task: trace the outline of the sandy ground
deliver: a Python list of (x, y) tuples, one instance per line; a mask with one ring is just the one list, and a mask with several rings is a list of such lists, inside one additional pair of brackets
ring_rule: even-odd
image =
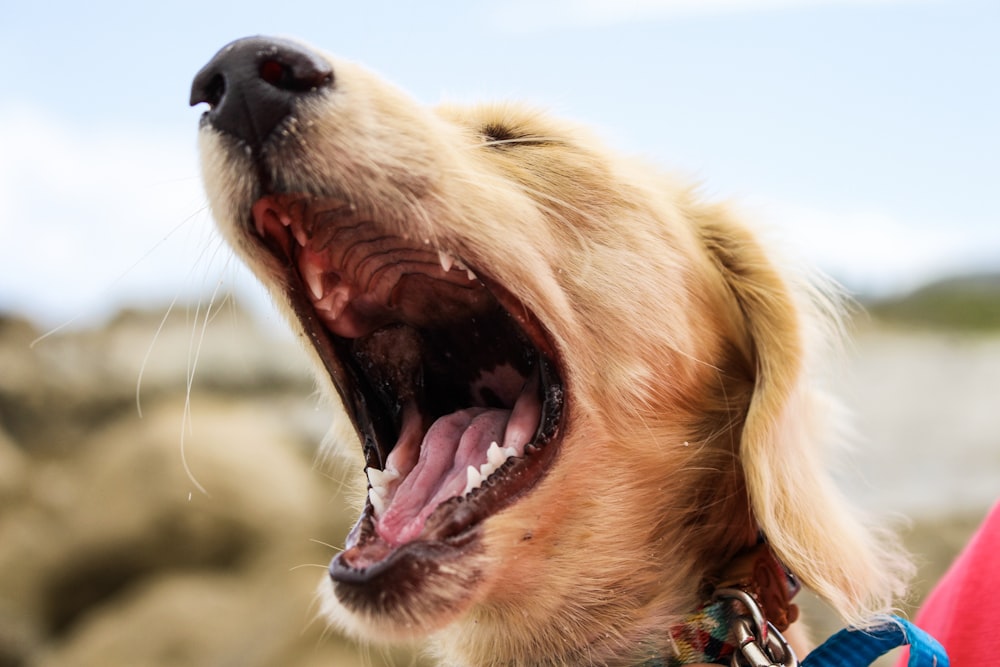
[(1000, 497), (1000, 338), (900, 331), (867, 327), (860, 332), (838, 392), (855, 416), (858, 448), (853, 457), (852, 475), (842, 476), (843, 487), (863, 503), (880, 511), (901, 512), (909, 516), (929, 519), (983, 510)]

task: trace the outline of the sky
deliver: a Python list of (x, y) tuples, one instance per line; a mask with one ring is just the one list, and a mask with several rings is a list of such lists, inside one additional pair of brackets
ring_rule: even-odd
[(273, 317), (260, 290), (217, 237), (200, 182), (195, 132), (202, 109), (187, 106), (191, 77), (227, 41), (251, 34), (293, 36), (372, 68), (423, 102), (519, 99), (593, 126), (611, 145), (692, 177), (710, 197), (732, 198), (777, 239), (859, 293), (899, 293), (948, 274), (1000, 270), (1000, 3), (990, 0), (568, 0), (297, 2), (174, 0), (157, 5), (132, 2), (9, 2), (0, 29), (7, 58), (0, 79), (0, 311), (23, 313), (46, 327), (97, 322), (121, 307), (204, 300), (229, 292), (267, 319)]

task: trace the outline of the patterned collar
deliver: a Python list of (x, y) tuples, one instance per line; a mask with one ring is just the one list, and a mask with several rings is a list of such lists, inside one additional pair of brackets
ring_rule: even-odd
[[(791, 601), (800, 588), (797, 580), (779, 561), (764, 541), (736, 558), (719, 578), (711, 583), (713, 588), (721, 593), (723, 589), (736, 589), (737, 593), (746, 594), (747, 604), (755, 605), (764, 623), (769, 623), (779, 631), (784, 631), (798, 617), (798, 608)], [(669, 656), (651, 656), (639, 667), (679, 667), (693, 663), (729, 664), (736, 649), (733, 630), (738, 612), (731, 600), (715, 599), (711, 600), (669, 630), (674, 652)]]
[(729, 664), (736, 647), (730, 641), (732, 613), (732, 606), (722, 601), (715, 601), (706, 605), (696, 612), (686, 617), (684, 621), (669, 630), (675, 654), (667, 658), (655, 657), (644, 662), (640, 667), (677, 667), (697, 663), (708, 663)]

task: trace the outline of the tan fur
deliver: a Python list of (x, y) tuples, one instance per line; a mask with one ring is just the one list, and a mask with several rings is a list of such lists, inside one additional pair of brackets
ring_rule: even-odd
[[(441, 582), (435, 602), (415, 598), (409, 617), (357, 617), (329, 600), (332, 620), (358, 634), (372, 638), (433, 636), (436, 652), (447, 665), (531, 665), (630, 664), (631, 653), (645, 642), (664, 644), (664, 630), (700, 604), (703, 583), (764, 531), (781, 559), (849, 622), (858, 623), (890, 607), (910, 569), (892, 539), (863, 525), (823, 472), (822, 450), (832, 436), (827, 407), (813, 380), (824, 353), (822, 334), (836, 315), (821, 291), (783, 269), (727, 206), (703, 202), (692, 188), (664, 176), (646, 164), (618, 156), (575, 125), (514, 105), (425, 109), (353, 64), (333, 60), (336, 92), (302, 108), (274, 166), (291, 190), (349, 199), (394, 233), (447, 251), (506, 286), (544, 325), (558, 354), (569, 398), (565, 432), (555, 464), (528, 496), (486, 521), (482, 551), (450, 566), (458, 587)], [(242, 232), (253, 197), (247, 156), (227, 151), (216, 133), (202, 132), (203, 162), (212, 208), (224, 232), (283, 304), (285, 296), (268, 257), (247, 244)], [(483, 131), (502, 126), (520, 140), (488, 146)]]

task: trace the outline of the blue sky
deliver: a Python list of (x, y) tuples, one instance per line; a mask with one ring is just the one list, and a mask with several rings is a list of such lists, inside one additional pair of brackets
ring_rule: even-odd
[(946, 273), (1000, 268), (1000, 3), (990, 0), (508, 0), (493, 2), (172, 2), (160, 4), (113, 2), (16, 2), (5, 8), (0, 37), (8, 54), (0, 84), (0, 309), (26, 312), (47, 326), (99, 318), (122, 304), (198, 298), (217, 289), (234, 290), (256, 307), (261, 296), (216, 238), (200, 187), (194, 137), (200, 110), (187, 107), (190, 78), (218, 49), (233, 38), (257, 33), (298, 36), (336, 54), (363, 62), (425, 102), (517, 98), (595, 126), (609, 143), (697, 178), (712, 196), (733, 197), (793, 247), (856, 290), (900, 291)]

